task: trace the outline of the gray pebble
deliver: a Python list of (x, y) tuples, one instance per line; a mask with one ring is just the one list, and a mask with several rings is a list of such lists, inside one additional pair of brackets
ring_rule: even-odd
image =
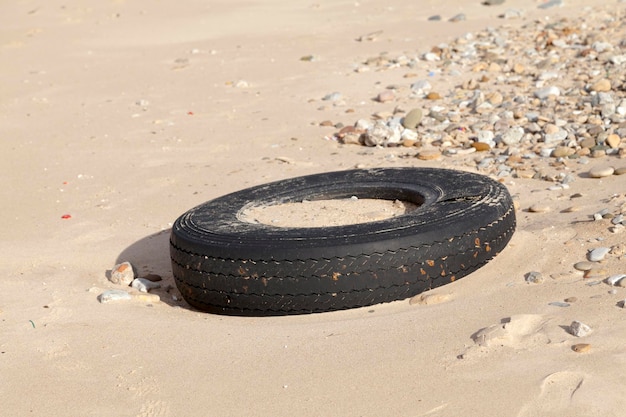
[(544, 282), (544, 278), (540, 272), (533, 271), (526, 273), (525, 279), (527, 283), (540, 284)]
[(563, 1), (561, 0), (550, 0), (548, 1), (543, 3), (538, 6), (538, 8), (543, 9), (547, 9), (552, 7), (561, 6), (563, 5)]
[(569, 327), (569, 332), (573, 335), (579, 337), (583, 337), (588, 335), (592, 333), (592, 329), (587, 325), (579, 321), (573, 321)]
[(546, 99), (550, 96), (560, 96), (560, 90), (558, 87), (552, 86), (548, 86), (550, 87), (545, 87), (535, 91), (534, 96), (542, 100)]
[(609, 253), (610, 249), (611, 248), (605, 247), (600, 247), (592, 250), (588, 253), (588, 260), (592, 262), (598, 262), (604, 259), (607, 254)]
[(550, 302), (549, 304), (550, 306), (563, 307), (569, 307), (570, 305), (569, 303), (563, 302)]

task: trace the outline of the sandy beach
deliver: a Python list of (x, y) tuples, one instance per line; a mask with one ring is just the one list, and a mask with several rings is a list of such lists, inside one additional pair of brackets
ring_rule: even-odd
[[(566, 0), (548, 8), (546, 1), (512, 0), (486, 5), (477, 0), (361, 1), (68, 1), (10, 1), (0, 6), (0, 191), (4, 224), (0, 239), (0, 401), (3, 416), (77, 416), (163, 417), (176, 416), (518, 416), (619, 416), (626, 406), (624, 371), (626, 364), (626, 287), (606, 283), (608, 277), (626, 273), (625, 231), (620, 218), (626, 211), (626, 91), (625, 2)], [(174, 220), (192, 207), (231, 192), (280, 179), (359, 167), (440, 167), (482, 173), (505, 184), (517, 205), (517, 230), (507, 247), (484, 267), (466, 277), (412, 299), (337, 312), (281, 317), (234, 317), (203, 313), (188, 306), (175, 286), (169, 255), (169, 235)], [(415, 107), (425, 112), (415, 141), (373, 146), (347, 142), (340, 130), (362, 119), (373, 123), (402, 116)], [(159, 301), (143, 299), (100, 304), (98, 294), (119, 287), (108, 279), (115, 264), (130, 261), (140, 276), (160, 275)], [(596, 248), (608, 248), (602, 259), (579, 268)], [(588, 325), (591, 333), (575, 336), (570, 327), (575, 320)], [(514, 127), (522, 128), (523, 138), (501, 139)], [(458, 125), (454, 135), (441, 133), (452, 117)], [(541, 97), (543, 87), (559, 89), (558, 97)], [(420, 80), (430, 81), (426, 92), (413, 87)], [(486, 62), (484, 50), (493, 47), (495, 59)], [(529, 283), (528, 273), (539, 272), (542, 278)], [(463, 55), (469, 45), (479, 54)]]

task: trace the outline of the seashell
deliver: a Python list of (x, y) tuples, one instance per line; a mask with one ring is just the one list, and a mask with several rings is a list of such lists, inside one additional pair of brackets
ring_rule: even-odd
[(160, 284), (151, 281), (144, 278), (137, 278), (132, 281), (131, 286), (132, 288), (136, 289), (141, 292), (147, 293), (149, 290), (153, 289), (160, 288)]

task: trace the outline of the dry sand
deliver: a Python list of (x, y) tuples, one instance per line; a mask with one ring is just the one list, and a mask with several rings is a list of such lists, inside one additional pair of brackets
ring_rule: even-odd
[[(408, 300), (335, 313), (275, 318), (232, 318), (197, 312), (161, 289), (161, 303), (98, 304), (99, 291), (113, 287), (106, 275), (116, 262), (131, 260), (141, 272), (163, 275), (165, 285), (173, 285), (168, 254), (168, 229), (177, 215), (206, 200), (253, 185), (294, 176), (364, 166), (442, 166), (446, 162), (396, 158), (399, 149), (346, 146), (321, 139), (332, 131), (317, 126), (325, 118), (349, 123), (390, 107), (373, 101), (377, 80), (382, 86), (402, 80), (399, 74), (373, 72), (355, 75), (352, 65), (383, 51), (425, 51), (437, 43), (485, 27), (588, 12), (594, 1), (566, 0), (566, 6), (540, 11), (533, 0), (507, 0), (503, 6), (482, 6), (478, 0), (381, 1), (137, 1), (8, 1), (0, 6), (0, 134), (2, 217), (0, 281), (0, 408), (5, 416), (380, 416), (621, 416), (626, 405), (626, 320), (618, 302), (626, 297), (625, 289), (600, 284), (591, 287), (571, 265), (584, 259), (588, 248), (621, 244), (624, 235), (610, 234), (605, 223), (588, 223), (590, 213), (624, 203), (624, 177), (614, 176), (599, 180), (580, 175), (567, 193), (547, 191), (545, 182), (519, 178), (506, 184), (520, 202), (517, 231), (508, 247), (484, 268), (411, 304)], [(338, 90), (359, 104), (354, 115), (336, 107), (319, 111), (321, 96)], [(577, 339), (565, 330), (574, 319), (593, 327), (592, 335)], [(496, 17), (510, 6), (526, 10), (525, 19), (504, 22)], [(613, 256), (603, 264), (615, 273), (624, 271), (624, 257)], [(547, 280), (543, 284), (527, 285), (523, 274), (539, 270)], [(533, 214), (523, 210), (537, 201), (547, 202), (553, 211)], [(356, 42), (356, 37), (381, 30), (377, 41)], [(577, 192), (579, 211), (563, 213)], [(574, 353), (573, 344), (590, 343), (590, 352)], [(569, 308), (548, 304), (576, 296)], [(475, 333), (494, 324), (487, 342)], [(466, 20), (452, 24), (446, 19), (462, 11)], [(443, 22), (425, 21), (433, 14), (442, 14)], [(299, 59), (307, 54), (317, 57), (312, 63)], [(623, 9), (623, 4), (608, 2), (608, 7)]]

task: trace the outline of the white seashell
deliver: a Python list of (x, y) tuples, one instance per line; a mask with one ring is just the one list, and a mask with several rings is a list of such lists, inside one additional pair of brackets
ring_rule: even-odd
[(625, 278), (626, 278), (626, 274), (618, 274), (610, 276), (605, 280), (609, 285), (613, 286), (620, 285), (620, 281)]
[(149, 290), (153, 289), (160, 288), (160, 284), (153, 282), (143, 278), (137, 278), (132, 281), (131, 286), (132, 288), (136, 289), (141, 292), (149, 292)]

